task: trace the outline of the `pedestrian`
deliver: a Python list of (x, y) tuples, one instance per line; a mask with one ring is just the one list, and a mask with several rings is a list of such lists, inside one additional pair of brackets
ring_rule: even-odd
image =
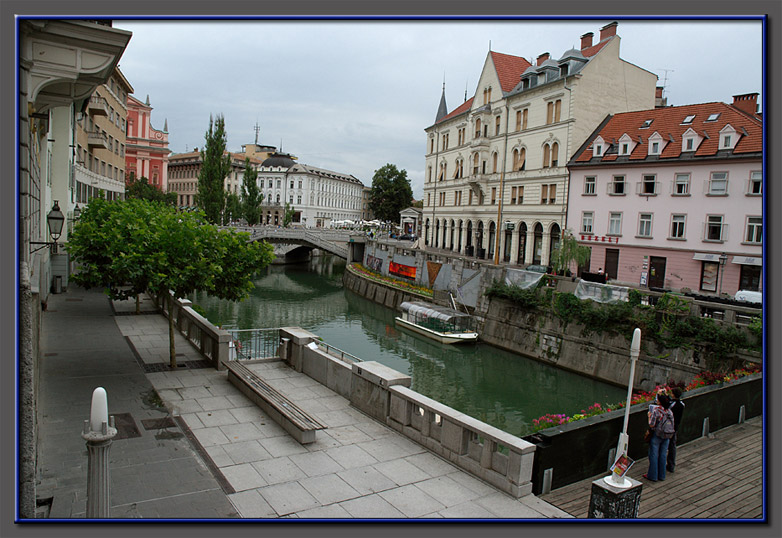
[(667, 454), (667, 463), (666, 467), (668, 472), (674, 472), (676, 463), (676, 452), (678, 436), (678, 431), (681, 421), (685, 405), (681, 400), (682, 390), (678, 387), (674, 387), (672, 390), (672, 401), (669, 408), (672, 412), (674, 419), (674, 434), (670, 441)]
[(666, 465), (668, 446), (674, 431), (673, 414), (669, 408), (670, 402), (668, 396), (663, 393), (658, 393), (655, 402), (649, 406), (648, 417), (648, 423), (651, 433), (649, 452), (649, 467), (647, 472), (643, 477), (651, 481), (661, 481), (665, 480)]

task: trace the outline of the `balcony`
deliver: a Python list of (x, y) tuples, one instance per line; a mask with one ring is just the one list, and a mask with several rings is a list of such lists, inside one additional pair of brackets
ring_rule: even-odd
[(102, 132), (97, 132), (93, 131), (88, 133), (88, 147), (91, 149), (98, 148), (103, 149), (110, 150), (108, 138), (106, 134)]
[(489, 137), (483, 136), (478, 136), (471, 141), (470, 146), (471, 148), (475, 148), (484, 147), (488, 148), (490, 141)]
[(92, 187), (103, 191), (119, 193), (124, 193), (125, 189), (125, 185), (123, 181), (108, 177), (95, 172), (91, 171), (79, 163), (73, 165), (74, 179), (79, 182)]
[(109, 116), (109, 107), (107, 102), (105, 98), (98, 96), (94, 95), (90, 97), (87, 109), (88, 114), (92, 116)]

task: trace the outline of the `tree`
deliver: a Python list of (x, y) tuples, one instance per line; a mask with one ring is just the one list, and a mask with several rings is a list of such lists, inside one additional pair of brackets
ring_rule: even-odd
[(221, 217), (226, 201), (226, 193), (224, 189), (224, 181), (231, 171), (231, 156), (226, 151), (227, 139), (223, 116), (219, 115), (215, 120), (210, 116), (209, 128), (205, 135), (205, 145), (202, 151), (200, 152), (202, 163), (198, 178), (198, 192), (196, 196), (196, 205), (204, 211), (207, 220), (211, 223), (216, 224), (221, 222)]
[(131, 172), (125, 190), (125, 197), (128, 199), (141, 199), (166, 203), (170, 205), (175, 205), (177, 200), (177, 195), (173, 192), (165, 193), (156, 187), (149, 184), (148, 178), (144, 177), (137, 178), (133, 172)]
[(261, 217), (261, 210), (260, 206), (263, 198), (257, 183), (257, 169), (251, 165), (249, 158), (246, 158), (243, 180), (242, 213), (249, 226), (253, 226), (258, 223)]
[(406, 170), (398, 170), (394, 164), (387, 164), (374, 173), (370, 195), (369, 208), (377, 218), (383, 221), (398, 222), (402, 210), (410, 206), (413, 200), (412, 191)]
[(283, 223), (283, 227), (288, 227), (293, 220), (296, 212), (294, 207), (290, 205), (287, 201), (284, 206)]
[(591, 248), (579, 244), (570, 229), (567, 229), (563, 232), (559, 247), (553, 250), (551, 258), (551, 264), (554, 272), (557, 273), (571, 269), (571, 265), (574, 261), (577, 266), (584, 266), (590, 260), (591, 254)]
[(161, 203), (139, 198), (131, 198), (119, 204), (96, 197), (86, 206), (73, 230), (66, 247), (73, 260), (81, 264), (80, 270), (70, 277), (75, 283), (86, 288), (103, 287), (111, 299), (120, 301), (136, 296), (136, 313), (140, 312), (138, 295), (146, 291), (153, 268), (150, 264), (152, 253), (152, 245), (148, 240), (154, 234), (151, 225), (158, 208), (162, 207)]
[[(173, 301), (195, 291), (204, 291), (219, 298), (237, 301), (244, 299), (252, 288), (252, 276), (273, 261), (273, 248), (266, 242), (249, 242), (249, 234), (220, 229), (206, 222), (203, 212), (181, 213), (169, 206), (144, 200), (106, 201), (92, 200), (75, 226), (67, 248), (80, 268), (73, 276), (74, 281), (86, 287), (103, 287), (111, 298), (120, 300), (145, 290), (164, 297), (171, 313)], [(169, 315), (170, 362), (172, 368), (176, 367), (173, 316)]]
[(242, 203), (237, 193), (229, 192), (226, 197), (226, 203), (222, 221), (223, 225), (228, 225), (231, 221), (238, 220), (242, 215)]

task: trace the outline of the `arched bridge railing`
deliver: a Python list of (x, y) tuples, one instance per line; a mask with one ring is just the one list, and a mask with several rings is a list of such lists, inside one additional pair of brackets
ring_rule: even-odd
[(270, 242), (297, 244), (318, 248), (336, 255), (345, 259), (349, 256), (347, 245), (350, 239), (350, 232), (341, 230), (310, 228), (280, 228), (269, 226), (258, 226), (256, 227), (233, 227), (233, 229), (251, 233), (251, 241), (266, 240)]

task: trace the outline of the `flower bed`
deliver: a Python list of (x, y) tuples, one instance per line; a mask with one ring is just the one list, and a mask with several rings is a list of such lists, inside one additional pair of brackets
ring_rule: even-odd
[(433, 295), (433, 290), (408, 282), (388, 277), (373, 271), (358, 263), (348, 265), (348, 269), (366, 278), (398, 289), (411, 292), (431, 298)]
[[(702, 372), (696, 376), (694, 380), (685, 386), (670, 383), (666, 385), (658, 386), (650, 392), (640, 391), (634, 393), (631, 399), (631, 406), (636, 404), (653, 401), (656, 395), (661, 392), (669, 394), (674, 386), (679, 386), (683, 392), (704, 386), (724, 383), (744, 377), (761, 371), (761, 365), (731, 371), (726, 373)], [(581, 413), (570, 416), (563, 414), (547, 414), (533, 420), (531, 433), (548, 428), (565, 424), (625, 407), (625, 401), (614, 404), (606, 404), (594, 403), (585, 410), (581, 410)]]

